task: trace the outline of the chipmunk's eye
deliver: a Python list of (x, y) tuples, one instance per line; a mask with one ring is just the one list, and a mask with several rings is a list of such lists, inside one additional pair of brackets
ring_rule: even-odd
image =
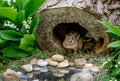
[(68, 42), (71, 44), (74, 42), (71, 40)]

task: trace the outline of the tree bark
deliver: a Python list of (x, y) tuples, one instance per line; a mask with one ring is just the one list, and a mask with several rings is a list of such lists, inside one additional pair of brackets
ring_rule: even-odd
[[(89, 46), (91, 45), (87, 42), (84, 42), (82, 50), (81, 49), (79, 53), (90, 53), (88, 54), (104, 53), (108, 52), (107, 48), (106, 47), (110, 40), (108, 34), (105, 32), (106, 28), (95, 20), (104, 20), (114, 25), (118, 25), (120, 21), (120, 1), (114, 0), (74, 0), (47, 0), (40, 9), (40, 21), (37, 30), (37, 35), (36, 33), (37, 39), (38, 45), (39, 45), (41, 49), (46, 50), (51, 52), (59, 49), (60, 50), (66, 52), (66, 50), (63, 46), (63, 44), (62, 44), (65, 38), (65, 34), (69, 33), (71, 31), (75, 31), (81, 34), (85, 39), (83, 40), (86, 40), (86, 35), (87, 37), (88, 33), (91, 39), (93, 44), (92, 45), (94, 46)], [(87, 43), (89, 44), (86, 44)]]
[(110, 23), (114, 25), (118, 25), (120, 21), (120, 1), (118, 0), (46, 0), (46, 1), (42, 7), (41, 6), (40, 11), (44, 10), (45, 9), (54, 8), (69, 7), (76, 7), (80, 9), (85, 10), (92, 13), (96, 14), (102, 17), (102, 20), (108, 21)]

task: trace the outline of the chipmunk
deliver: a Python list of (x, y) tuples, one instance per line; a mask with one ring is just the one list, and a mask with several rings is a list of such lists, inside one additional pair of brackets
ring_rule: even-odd
[(94, 46), (95, 44), (91, 41), (87, 41), (89, 42), (85, 42), (83, 46), (83, 50), (82, 48), (83, 52), (84, 52), (89, 54)]
[(67, 34), (65, 34), (65, 38), (63, 42), (64, 49), (65, 48), (74, 50), (74, 54), (75, 54), (80, 50), (78, 49), (82, 49), (83, 43), (83, 37), (81, 37), (79, 36), (81, 35), (76, 32), (71, 32)]

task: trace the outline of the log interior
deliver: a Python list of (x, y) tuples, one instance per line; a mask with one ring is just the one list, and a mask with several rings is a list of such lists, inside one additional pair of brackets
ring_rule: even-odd
[[(60, 23), (56, 25), (53, 30), (53, 38), (54, 42), (61, 46), (63, 48), (64, 48), (63, 43), (63, 42), (65, 38), (65, 34), (67, 34), (71, 32), (76, 32), (81, 35), (84, 39), (83, 46), (82, 45), (82, 50), (79, 50), (80, 53), (85, 54), (91, 54), (96, 52), (97, 51), (102, 49), (104, 43), (104, 39), (103, 38), (99, 38), (97, 41), (94, 39), (95, 38), (91, 36), (89, 31), (77, 23)], [(67, 50), (64, 51), (67, 52)]]

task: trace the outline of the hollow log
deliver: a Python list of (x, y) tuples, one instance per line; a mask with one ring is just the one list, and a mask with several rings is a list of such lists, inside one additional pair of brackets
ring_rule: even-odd
[[(97, 20), (104, 20), (114, 25), (118, 25), (120, 21), (120, 1), (112, 0), (47, 0), (40, 9), (40, 20), (39, 24), (37, 28), (37, 33), (36, 35), (38, 44), (41, 49), (46, 50), (50, 52), (52, 52), (56, 50), (60, 50), (65, 52), (66, 53), (67, 53), (67, 49), (63, 46), (63, 42), (65, 39), (65, 35), (71, 32), (72, 31), (74, 31), (81, 35), (84, 39), (83, 45), (81, 50), (79, 50), (79, 53), (82, 54), (86, 53), (89, 54), (103, 53), (104, 55), (108, 51), (106, 47), (110, 40), (108, 35), (105, 31), (106, 29), (104, 26), (97, 22)], [(92, 41), (87, 41), (90, 40)]]

